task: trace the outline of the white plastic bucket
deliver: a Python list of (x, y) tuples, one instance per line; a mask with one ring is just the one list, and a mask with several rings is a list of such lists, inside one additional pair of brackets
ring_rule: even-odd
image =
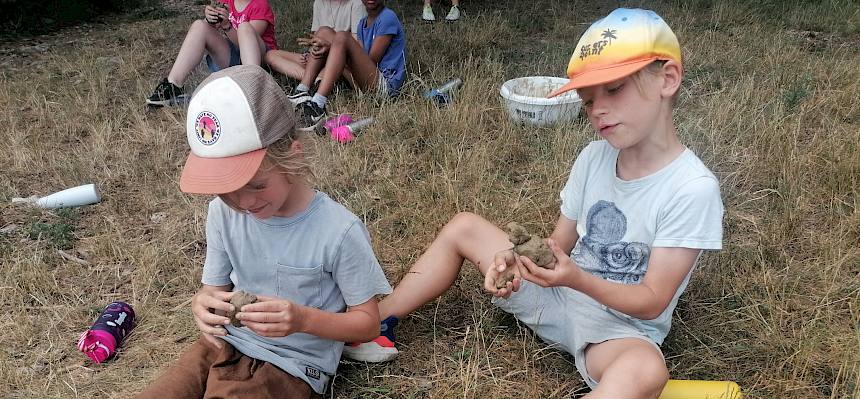
[(556, 77), (536, 76), (510, 79), (501, 86), (500, 93), (508, 114), (515, 122), (541, 126), (571, 121), (577, 117), (581, 106), (581, 100), (574, 89), (561, 95), (551, 98), (546, 98), (550, 93), (568, 83), (568, 79)]

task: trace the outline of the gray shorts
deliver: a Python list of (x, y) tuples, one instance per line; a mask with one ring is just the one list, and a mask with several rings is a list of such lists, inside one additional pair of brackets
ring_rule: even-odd
[(569, 288), (561, 287), (544, 288), (523, 279), (519, 292), (513, 293), (509, 299), (493, 298), (493, 303), (525, 324), (547, 343), (557, 346), (574, 356), (576, 368), (588, 386), (593, 389), (599, 384), (588, 375), (585, 360), (585, 350), (588, 345), (623, 338), (639, 338), (652, 344), (662, 354), (658, 345), (642, 331), (630, 323), (631, 317), (613, 311), (584, 294)]

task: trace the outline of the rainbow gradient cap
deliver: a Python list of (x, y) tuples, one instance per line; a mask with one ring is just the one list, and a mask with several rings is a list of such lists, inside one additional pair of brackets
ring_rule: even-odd
[(564, 86), (551, 93), (548, 97), (553, 97), (574, 89), (606, 83), (622, 78), (640, 70), (655, 60), (672, 60), (681, 63), (681, 55), (679, 43), (674, 33), (659, 15), (650, 10), (618, 8), (605, 17), (593, 23), (582, 35), (570, 60), (567, 71), (570, 81)]

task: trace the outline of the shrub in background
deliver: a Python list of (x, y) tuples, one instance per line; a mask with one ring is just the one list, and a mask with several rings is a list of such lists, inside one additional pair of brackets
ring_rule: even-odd
[(153, 6), (159, 2), (155, 0), (46, 0), (42, 1), (24, 0), (0, 0), (0, 30), (5, 34), (32, 34), (48, 32), (63, 27), (94, 19), (95, 17), (110, 13), (122, 12), (146, 6)]

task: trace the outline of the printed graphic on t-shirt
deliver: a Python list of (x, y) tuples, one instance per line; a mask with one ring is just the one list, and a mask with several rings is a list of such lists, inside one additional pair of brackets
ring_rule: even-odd
[(572, 254), (573, 260), (583, 269), (604, 279), (626, 284), (638, 284), (646, 272), (650, 249), (649, 245), (639, 242), (626, 242), (622, 240), (627, 231), (627, 219), (623, 212), (612, 202), (600, 200), (589, 209), (586, 220), (586, 233), (577, 244)]
[(232, 13), (232, 11), (229, 15), (229, 19), (233, 28), (238, 30), (238, 26), (243, 23), (248, 21), (249, 17), (245, 14), (239, 13)]

